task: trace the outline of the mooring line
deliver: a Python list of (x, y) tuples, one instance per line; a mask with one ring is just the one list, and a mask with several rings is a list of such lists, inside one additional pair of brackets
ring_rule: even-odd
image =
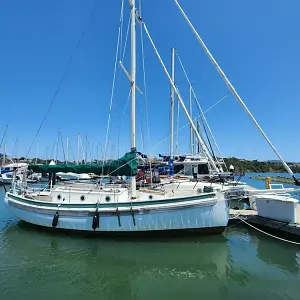
[[(260, 229), (256, 227), (239, 217), (239, 215), (235, 215), (234, 218), (236, 218), (240, 220), (242, 222), (254, 229), (266, 235), (271, 237), (282, 241), (285, 242), (297, 245), (300, 245), (300, 243), (298, 242), (296, 242), (285, 239), (275, 236)], [(235, 225), (237, 225), (236, 223)], [(228, 228), (230, 228), (229, 226)]]

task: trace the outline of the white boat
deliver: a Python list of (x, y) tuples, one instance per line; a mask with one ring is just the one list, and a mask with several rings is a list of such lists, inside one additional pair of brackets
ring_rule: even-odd
[(11, 184), (12, 182), (13, 176), (13, 172), (5, 172), (7, 173), (0, 174), (0, 183), (5, 184)]
[(7, 184), (11, 184), (13, 179), (13, 175), (15, 171), (17, 174), (25, 170), (27, 170), (26, 169), (28, 165), (27, 163), (11, 163), (9, 164), (4, 165), (6, 166), (1, 167), (0, 172), (0, 183)]
[(228, 205), (223, 193), (215, 192), (191, 195), (189, 190), (186, 194), (182, 191), (176, 193), (151, 190), (141, 190), (138, 194), (138, 199), (133, 201), (128, 193), (129, 189), (125, 188), (97, 189), (92, 190), (81, 188), (77, 190), (66, 187), (56, 187), (51, 191), (50, 196), (26, 195), (24, 190), (19, 196), (15, 191), (6, 193), (5, 203), (10, 212), (23, 221), (42, 226), (73, 230), (109, 232), (139, 232), (185, 230), (195, 230), (201, 233), (221, 233), (228, 224)]
[[(94, 231), (104, 233), (161, 232), (175, 232), (183, 230), (196, 231), (202, 233), (221, 233), (228, 224), (229, 216), (229, 204), (223, 192), (212, 190), (207, 191), (200, 189), (180, 189), (174, 190), (166, 188), (136, 190), (136, 179), (134, 175), (137, 170), (136, 158), (135, 125), (136, 63), (136, 49), (135, 32), (136, 20), (141, 21), (138, 11), (135, 5), (135, 0), (130, 0), (131, 14), (131, 74), (129, 74), (131, 94), (131, 151), (128, 155), (118, 161), (113, 169), (112, 162), (102, 165), (95, 165), (91, 171), (91, 165), (55, 165), (30, 167), (35, 172), (48, 173), (53, 175), (58, 172), (93, 173), (97, 175), (114, 173), (118, 171), (119, 175), (131, 176), (130, 187), (110, 186), (95, 184), (91, 189), (91, 185), (55, 186), (51, 188), (48, 195), (42, 195), (28, 191), (25, 184), (13, 182), (11, 191), (6, 193), (5, 200), (6, 206), (10, 212), (23, 221), (40, 226), (79, 231)], [(213, 166), (217, 169), (210, 154), (196, 128), (174, 83), (170, 81), (200, 144)]]

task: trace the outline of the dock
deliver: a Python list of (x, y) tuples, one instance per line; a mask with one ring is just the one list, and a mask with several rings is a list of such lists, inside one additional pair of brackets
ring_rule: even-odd
[(248, 226), (244, 221), (255, 227), (265, 231), (266, 232), (276, 236), (276, 237), (288, 239), (295, 242), (300, 242), (300, 224), (288, 223), (262, 217), (258, 216), (257, 211), (253, 210), (240, 210), (230, 209), (230, 213), (229, 226), (239, 225)]

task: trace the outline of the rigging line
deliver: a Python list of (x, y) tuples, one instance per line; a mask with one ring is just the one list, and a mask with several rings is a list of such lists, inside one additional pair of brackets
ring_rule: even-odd
[(129, 17), (127, 29), (125, 40), (123, 51), (122, 56), (121, 62), (125, 61), (124, 60), (126, 50), (127, 42), (129, 34), (129, 30), (131, 21), (131, 12)]
[(173, 82), (159, 53), (152, 39), (145, 23), (144, 21), (143, 23), (143, 27), (146, 33), (156, 55), (158, 59), (167, 78), (172, 86), (174, 90), (177, 95), (177, 97), (186, 116), (189, 121), (194, 133), (195, 133), (200, 144), (208, 159), (214, 167), (214, 171), (218, 172), (218, 170), (212, 157), (211, 156), (198, 132), (190, 116), (182, 98), (178, 92), (178, 89)]
[(123, 114), (124, 115), (125, 115), (129, 102), (131, 94), (131, 90), (130, 88), (127, 100)]
[[(120, 44), (122, 47), (123, 39), (123, 29), (124, 21), (123, 23), (124, 19), (124, 0), (122, 0), (121, 6), (121, 10), (120, 25), (121, 29), (120, 36)], [(119, 52), (120, 56), (119, 60), (121, 61), (121, 51)]]
[(54, 158), (54, 154), (56, 143), (56, 142), (55, 140), (52, 147), (51, 154), (49, 160), (53, 160)]
[(58, 133), (56, 147), (56, 151), (55, 164), (57, 161), (58, 155), (59, 141), (59, 131)]
[(91, 20), (97, 5), (101, 1), (95, 1), (94, 5), (91, 11), (87, 21), (75, 46), (72, 52), (66, 67), (63, 72), (62, 76), (56, 89), (51, 99), (47, 110), (41, 122), (39, 127), (26, 155), (26, 159), (27, 158), (38, 136), (42, 127), (50, 112), (55, 100), (59, 93), (62, 85), (66, 77), (68, 71), (70, 67), (73, 60), (74, 56), (78, 49), (84, 35), (87, 27), (90, 21)]
[(234, 87), (214, 57), (211, 53), (206, 45), (196, 30), (186, 14), (180, 5), (177, 0), (173, 0), (181, 13), (204, 51), (214, 67), (221, 77), (234, 97), (242, 107), (243, 109), (250, 118), (256, 127), (277, 156), (287, 171), (294, 180), (296, 185), (300, 185), (300, 181), (296, 177), (291, 169), (277, 150), (268, 137), (259, 124), (246, 105), (243, 100)]
[(178, 100), (177, 103), (177, 118), (176, 131), (177, 129), (176, 136), (176, 142), (175, 151), (177, 155), (179, 154), (178, 149), (179, 135), (179, 131), (180, 115), (180, 105)]
[(16, 152), (15, 154), (17, 147), (17, 145), (19, 137), (17, 136), (16, 140), (15, 141), (13, 150), (12, 154), (12, 158), (16, 156)]
[(106, 160), (107, 150), (108, 137), (110, 129), (110, 124), (112, 108), (114, 95), (115, 85), (116, 74), (118, 58), (120, 41), (121, 32), (121, 28), (123, 11), (123, 0), (122, 1), (121, 10), (120, 14), (120, 18), (118, 32), (118, 36), (116, 49), (115, 58), (114, 70), (113, 75), (113, 79), (111, 91), (110, 102), (109, 113), (107, 126), (105, 143), (104, 150), (105, 154), (105, 158)]
[[(194, 95), (194, 98), (196, 102), (198, 109), (202, 114), (202, 108), (199, 102), (195, 92), (192, 86), (186, 71), (181, 60), (179, 55), (177, 51), (176, 52), (176, 53), (178, 60), (186, 78), (186, 79), (190, 86)], [(206, 125), (208, 129), (219, 154), (221, 158), (221, 160), (225, 165), (226, 169), (228, 170), (226, 165), (225, 163), (219, 147), (214, 136), (210, 127), (205, 116), (203, 115), (202, 119), (203, 118)]]
[(46, 165), (48, 161), (48, 157), (49, 145), (47, 145), (45, 155)]
[(213, 148), (211, 144), (211, 141), (210, 140), (206, 129), (205, 126), (203, 119), (204, 118), (200, 118), (201, 120), (202, 126), (204, 130), (206, 137), (207, 141), (208, 141), (211, 152), (212, 155), (215, 160), (217, 160), (215, 154), (213, 150)]
[[(199, 115), (195, 117), (198, 118), (205, 114), (209, 111), (215, 106), (219, 103), (224, 99), (228, 96), (227, 95), (223, 97), (201, 114), (199, 114)], [(168, 136), (160, 141), (152, 147), (150, 148), (152, 149), (162, 143), (169, 139), (171, 135)], [(178, 132), (174, 132), (174, 134), (178, 133), (185, 128), (191, 124), (189, 123), (187, 123), (181, 127), (176, 131)]]
[[(87, 149), (89, 150), (90, 158), (91, 163), (92, 161), (92, 155), (91, 146), (87, 135), (86, 139), (87, 145)], [(87, 157), (87, 154), (86, 155)]]
[(61, 142), (63, 154), (64, 160), (66, 163), (66, 157), (65, 153), (64, 144), (63, 142), (61, 130), (59, 128), (59, 135)]
[(1, 140), (0, 147), (0, 149), (4, 141), (5, 137), (7, 133), (8, 127), (8, 126), (7, 124), (3, 135)]
[(72, 145), (70, 139), (69, 141), (69, 147), (71, 154), (73, 158), (73, 161), (76, 162), (75, 156), (73, 150)]
[[(219, 100), (212, 106), (210, 107), (200, 115), (196, 116), (196, 118), (200, 117), (204, 114), (208, 112), (209, 110), (220, 102), (225, 98), (228, 96), (226, 95)], [(153, 149), (165, 141), (170, 139), (170, 135), (168, 136), (157, 143), (149, 149), (149, 150)], [(113, 171), (114, 172), (124, 166), (130, 163), (135, 160), (135, 158), (122, 165)], [(186, 123), (185, 125), (180, 128), (179, 128), (177, 132), (174, 132), (174, 134), (177, 133), (186, 127), (190, 125), (190, 123)], [(130, 96), (131, 91), (130, 90), (128, 99)], [(106, 175), (109, 175), (113, 172), (110, 173)], [(104, 159), (103, 162), (104, 164)], [(125, 114), (125, 111), (124, 112)]]

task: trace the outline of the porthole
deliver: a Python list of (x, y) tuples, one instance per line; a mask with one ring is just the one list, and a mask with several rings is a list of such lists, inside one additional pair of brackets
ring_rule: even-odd
[(61, 195), (58, 195), (57, 198), (59, 200), (61, 200)]
[(85, 196), (83, 194), (80, 198), (81, 201), (84, 201), (85, 200)]
[(111, 200), (109, 196), (106, 196), (105, 199), (106, 202), (109, 202)]
[(149, 195), (148, 198), (150, 200), (154, 199), (153, 198), (153, 195)]

